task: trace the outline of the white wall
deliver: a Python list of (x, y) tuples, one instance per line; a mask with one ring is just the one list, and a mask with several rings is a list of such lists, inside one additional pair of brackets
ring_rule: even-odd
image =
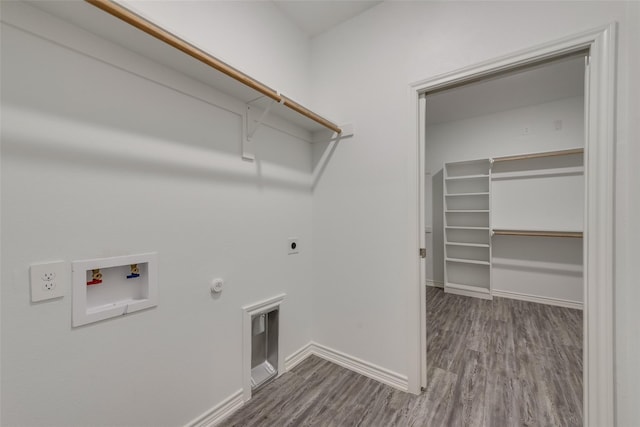
[(629, 302), (640, 300), (636, 276), (630, 269), (640, 253), (638, 226), (627, 219), (640, 217), (640, 201), (636, 190), (640, 182), (635, 163), (639, 157), (638, 106), (631, 93), (637, 93), (638, 55), (640, 48), (637, 29), (638, 5), (628, 2), (385, 2), (380, 5), (312, 40), (313, 102), (317, 108), (332, 108), (332, 117), (356, 123), (357, 134), (355, 138), (338, 146), (314, 194), (314, 311), (313, 335), (325, 344), (411, 377), (417, 375), (418, 357), (413, 334), (417, 327), (409, 322), (418, 306), (417, 302), (408, 300), (416, 284), (408, 283), (409, 269), (416, 255), (408, 252), (409, 240), (407, 221), (410, 216), (407, 189), (409, 185), (408, 166), (415, 142), (409, 136), (414, 123), (410, 122), (410, 83), (616, 21), (620, 22), (618, 39), (619, 47), (617, 148), (616, 237), (616, 353), (618, 424), (632, 427), (640, 417), (636, 401), (640, 391), (640, 371), (636, 365), (640, 355), (640, 338), (634, 325), (640, 323), (640, 316)]
[(119, 0), (120, 3), (215, 56), (236, 68), (289, 97), (304, 104), (309, 101), (310, 90), (310, 46), (308, 37), (271, 2), (265, 1), (164, 1)]
[[(428, 125), (426, 129), (426, 170), (437, 176), (442, 176), (443, 163), (450, 162), (565, 149), (584, 146), (584, 97), (574, 97), (471, 118)], [(494, 290), (512, 292), (581, 303), (583, 298), (582, 281), (580, 273), (582, 260), (581, 245), (570, 242), (563, 242), (553, 239), (495, 238), (492, 256), (497, 264), (492, 269), (492, 286)], [(434, 224), (432, 251), (434, 259), (444, 261), (443, 235), (442, 194), (443, 188), (441, 178), (431, 189)], [(535, 258), (536, 263), (528, 263), (524, 260), (518, 260), (517, 268), (505, 266), (519, 245), (527, 244), (527, 256)], [(434, 281), (444, 282), (443, 266), (434, 266)], [(563, 127), (557, 131), (553, 123), (559, 119)], [(573, 202), (582, 208), (583, 197)], [(498, 181), (493, 186), (498, 189), (505, 181)], [(583, 195), (581, 188), (569, 194)], [(491, 212), (494, 227), (496, 212)], [(429, 113), (429, 97), (427, 97), (427, 116)], [(547, 263), (543, 269), (539, 268), (543, 261)], [(525, 127), (530, 131), (526, 134), (522, 131)], [(532, 251), (531, 244), (536, 246), (537, 250)], [(492, 199), (499, 195), (497, 190)], [(518, 245), (511, 246), (517, 240)]]
[(433, 244), (433, 222), (434, 224), (432, 198), (431, 194), (433, 185), (433, 178), (430, 172), (425, 173), (424, 196), (425, 206), (425, 246), (427, 249), (425, 260), (425, 278), (428, 285), (437, 285), (441, 287), (442, 283), (434, 283), (434, 273), (433, 250), (432, 252)]
[[(471, 118), (428, 125), (426, 129), (426, 170), (434, 174), (441, 171), (444, 163), (449, 162), (558, 150), (584, 146), (584, 97), (573, 97), (541, 104), (529, 106)], [(554, 120), (562, 120), (562, 129), (556, 130), (554, 126)], [(530, 129), (528, 134), (523, 133), (524, 126)], [(427, 115), (430, 106), (427, 102)]]
[[(111, 45), (45, 16), (28, 6), (2, 2), (2, 230), (2, 426), (176, 426), (185, 424), (242, 388), (242, 306), (285, 292), (281, 315), (281, 358), (289, 355), (310, 341), (311, 207), (311, 152), (308, 144), (277, 130), (264, 126), (255, 134), (257, 163), (243, 162), (240, 157), (241, 105), (205, 86)], [(30, 304), (28, 272), (30, 263), (51, 260), (71, 260), (145, 252), (159, 252), (159, 305), (152, 309), (72, 329), (70, 285), (62, 299)], [(13, 19), (16, 10), (34, 12), (35, 31), (58, 30), (91, 51), (102, 62), (5, 24)], [(220, 297), (211, 296), (208, 284), (213, 277), (223, 277), (227, 283)], [(287, 238), (300, 238), (300, 255), (287, 256)], [(161, 85), (145, 77), (163, 75)]]

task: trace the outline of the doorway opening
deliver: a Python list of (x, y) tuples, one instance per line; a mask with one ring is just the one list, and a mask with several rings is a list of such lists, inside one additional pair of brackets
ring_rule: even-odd
[[(613, 244), (613, 181), (615, 41), (615, 24), (607, 26), (461, 70), (412, 84), (412, 106), (415, 116), (416, 158), (411, 171), (416, 180), (411, 189), (415, 195), (416, 217), (409, 227), (412, 237), (412, 249), (419, 253), (419, 249), (425, 247), (425, 149), (426, 103), (428, 95), (474, 82), (554, 61), (586, 51), (588, 59), (585, 76), (584, 111), (584, 197), (582, 298), (584, 306), (583, 373), (583, 425), (611, 425), (613, 421), (613, 272), (612, 248)], [(410, 275), (416, 279), (410, 293), (416, 298), (416, 316), (409, 316), (411, 320), (419, 320), (418, 325), (409, 325), (416, 334), (415, 382), (410, 380), (410, 390), (416, 392), (427, 385), (427, 336), (430, 332), (426, 324), (426, 288), (425, 263), (418, 259)], [(479, 274), (459, 268), (454, 274), (459, 279), (466, 280)], [(478, 251), (464, 249), (460, 255), (478, 259), (486, 256)], [(513, 200), (513, 193), (507, 192), (503, 201)], [(431, 170), (431, 180), (438, 179)]]

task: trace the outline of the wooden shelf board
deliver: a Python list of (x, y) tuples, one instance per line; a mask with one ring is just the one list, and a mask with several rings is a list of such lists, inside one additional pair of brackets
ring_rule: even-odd
[(488, 266), (491, 264), (487, 261), (483, 261), (470, 259), (452, 258), (446, 258), (445, 260), (448, 262), (467, 263), (467, 264), (484, 265)]
[(445, 180), (450, 181), (471, 180), (489, 179), (489, 174), (479, 174), (477, 175), (466, 175), (460, 176), (446, 177)]
[(489, 227), (483, 227), (465, 226), (445, 226), (446, 229), (462, 229), (481, 230), (489, 230)]
[(489, 164), (490, 160), (488, 158), (486, 159), (466, 160), (462, 161), (452, 162), (445, 163), (448, 165), (455, 166), (469, 165), (482, 164)]
[(584, 148), (576, 148), (574, 149), (562, 150), (546, 152), (534, 153), (521, 155), (507, 156), (493, 158), (493, 162), (499, 162), (512, 161), (533, 159), (537, 158), (554, 157), (569, 155), (575, 155), (584, 153)]
[(491, 211), (487, 210), (446, 210), (445, 213), (488, 213)]
[(445, 197), (449, 197), (464, 196), (488, 196), (489, 194), (489, 192), (478, 192), (476, 193), (449, 193), (445, 194)]
[(554, 168), (535, 170), (527, 169), (518, 171), (498, 172), (493, 173), (491, 177), (492, 182), (493, 181), (520, 179), (534, 179), (544, 177), (554, 177), (576, 175), (584, 175), (584, 166), (576, 166), (574, 167)]
[(445, 245), (458, 246), (470, 247), (485, 248), (489, 248), (489, 244), (468, 243), (460, 242), (451, 242), (447, 241), (446, 240)]
[(583, 232), (579, 231), (562, 231), (540, 230), (533, 230), (511, 229), (498, 229), (494, 228), (492, 231), (493, 235), (516, 236), (539, 237), (550, 237), (573, 238), (583, 238)]

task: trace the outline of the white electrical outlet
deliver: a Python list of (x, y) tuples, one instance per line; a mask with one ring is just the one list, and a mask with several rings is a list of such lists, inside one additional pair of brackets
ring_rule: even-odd
[(43, 281), (50, 281), (54, 280), (56, 275), (55, 272), (51, 271), (44, 271), (46, 272), (42, 273), (41, 277)]
[(289, 255), (294, 254), (298, 254), (300, 249), (298, 238), (289, 238), (288, 241), (288, 253)]
[(65, 283), (67, 272), (67, 267), (65, 261), (57, 261), (45, 263), (33, 264), (30, 267), (31, 301), (34, 302), (50, 299), (57, 298), (64, 296)]

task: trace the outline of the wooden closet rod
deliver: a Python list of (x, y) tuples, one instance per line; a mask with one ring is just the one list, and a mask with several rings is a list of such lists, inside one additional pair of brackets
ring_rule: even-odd
[(582, 238), (584, 233), (580, 232), (541, 231), (512, 230), (499, 229), (493, 229), (493, 235), (523, 236), (540, 237), (552, 237), (575, 238)]
[(330, 121), (322, 117), (296, 102), (284, 96), (260, 82), (234, 68), (151, 22), (134, 13), (111, 0), (84, 0), (88, 3), (137, 28), (155, 38), (175, 48), (222, 73), (293, 110), (302, 115), (339, 134), (343, 130)]
[(573, 149), (557, 151), (530, 154), (509, 156), (499, 157), (493, 158), (493, 162), (499, 162), (531, 159), (549, 157), (555, 157), (569, 155), (580, 154), (584, 154), (584, 149), (580, 148), (576, 149)]

